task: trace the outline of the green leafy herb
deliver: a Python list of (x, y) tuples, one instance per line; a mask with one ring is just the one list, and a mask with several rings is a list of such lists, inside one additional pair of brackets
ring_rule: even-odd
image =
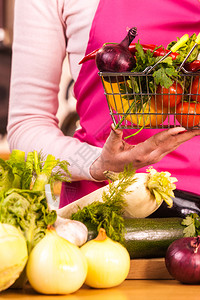
[(137, 41), (139, 42), (135, 44), (136, 50), (136, 65), (132, 71), (133, 72), (142, 72), (146, 67), (151, 66), (155, 64), (157, 60), (157, 58), (153, 56), (153, 53), (149, 50), (148, 49), (145, 53), (142, 46), (140, 43), (140, 40)]
[(199, 215), (195, 213), (191, 213), (183, 219), (182, 224), (182, 225), (186, 226), (183, 231), (184, 235), (184, 236), (188, 237), (192, 237), (200, 235), (200, 219)]
[[(36, 151), (34, 151), (33, 154), (33, 170), (35, 173), (35, 180), (33, 184), (32, 190), (37, 191), (45, 190), (45, 185), (50, 183), (51, 187), (52, 187), (55, 182), (58, 181), (64, 182), (65, 181), (69, 181), (69, 178), (70, 174), (68, 171), (68, 165), (69, 165), (67, 161), (61, 161), (58, 159), (54, 159), (56, 158), (52, 155), (48, 155), (45, 160), (40, 155), (38, 156)], [(67, 179), (66, 175), (67, 173), (68, 177)]]
[(95, 226), (98, 232), (100, 228), (104, 228), (108, 236), (112, 239), (119, 242), (123, 243), (125, 230), (124, 221), (123, 217), (122, 217), (126, 204), (124, 197), (127, 192), (127, 187), (135, 181), (134, 176), (136, 171), (130, 166), (126, 166), (123, 173), (119, 173), (117, 180), (109, 183), (109, 188), (108, 192), (104, 192), (102, 196), (103, 202), (96, 201), (86, 206), (83, 209), (79, 209), (76, 213), (72, 214), (71, 219), (80, 221), (86, 224), (89, 222)]
[(178, 74), (176, 69), (172, 66), (173, 67), (167, 67), (161, 66), (158, 70), (154, 71), (153, 75), (155, 82), (156, 85), (160, 85), (166, 88), (168, 88), (173, 84), (175, 76), (177, 78), (178, 78)]

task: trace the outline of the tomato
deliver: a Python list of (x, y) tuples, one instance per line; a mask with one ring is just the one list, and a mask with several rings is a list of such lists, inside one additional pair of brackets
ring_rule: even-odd
[(191, 128), (199, 124), (200, 124), (200, 103), (188, 102), (178, 103), (176, 110), (176, 114), (177, 112), (176, 118), (182, 127)]
[(200, 77), (196, 76), (192, 83), (191, 90), (191, 94), (195, 94), (193, 95), (191, 95), (192, 100), (200, 102)]
[(175, 82), (168, 88), (169, 89), (162, 87), (160, 84), (157, 88), (156, 94), (160, 94), (156, 96), (158, 102), (163, 104), (164, 107), (167, 107), (172, 108), (179, 104), (180, 103), (182, 98), (183, 90), (180, 84)]

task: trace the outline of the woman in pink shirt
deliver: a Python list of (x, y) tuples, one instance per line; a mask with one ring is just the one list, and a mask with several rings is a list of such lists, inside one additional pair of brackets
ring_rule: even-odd
[[(124, 141), (122, 135), (127, 135), (131, 132), (114, 130), (105, 98), (101, 81), (95, 63), (91, 61), (80, 66), (78, 63), (84, 55), (100, 47), (106, 42), (120, 42), (125, 35), (127, 27), (137, 27), (139, 39), (145, 44), (154, 44), (166, 46), (169, 42), (186, 33), (191, 34), (200, 32), (200, 0), (158, 0), (151, 2), (147, 0), (118, 0), (114, 2), (107, 0), (42, 0), (38, 1), (16, 0), (15, 8), (13, 53), (8, 130), (8, 139), (11, 150), (17, 148), (28, 152), (34, 150), (42, 151), (45, 155), (50, 153), (61, 159), (68, 160), (70, 164), (71, 183), (63, 185), (60, 200), (61, 207), (104, 185), (105, 179), (103, 174), (104, 170), (122, 171), (125, 165), (132, 162), (138, 172), (144, 171), (148, 165), (152, 165), (159, 171), (168, 171), (178, 179), (177, 189), (194, 194), (200, 198), (200, 155), (198, 150), (200, 146), (200, 130), (185, 131), (181, 126), (167, 130), (143, 130), (141, 134), (129, 139), (128, 144)], [(80, 119), (80, 128), (75, 132), (74, 137), (66, 137), (60, 130), (56, 116), (58, 105), (58, 96), (62, 67), (67, 52), (72, 76), (75, 81), (74, 92), (77, 102), (77, 109)]]

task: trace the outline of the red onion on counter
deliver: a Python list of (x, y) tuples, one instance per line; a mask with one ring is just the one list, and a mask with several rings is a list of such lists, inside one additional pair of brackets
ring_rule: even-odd
[(200, 284), (200, 236), (196, 237), (185, 237), (177, 240), (172, 243), (168, 248), (166, 252), (165, 261), (166, 267), (171, 276), (175, 279), (183, 283), (192, 284)]

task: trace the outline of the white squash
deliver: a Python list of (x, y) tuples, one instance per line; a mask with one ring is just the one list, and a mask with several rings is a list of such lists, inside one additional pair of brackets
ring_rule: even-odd
[[(139, 218), (144, 218), (148, 216), (158, 209), (164, 200), (170, 208), (173, 202), (172, 198), (174, 197), (173, 191), (176, 187), (174, 183), (177, 179), (171, 176), (170, 172), (157, 172), (154, 168), (149, 168), (146, 173), (136, 173), (134, 176), (135, 180), (126, 190), (127, 193), (124, 195), (127, 205), (124, 213), (124, 217)], [(103, 192), (109, 193), (109, 184), (104, 187), (100, 188), (93, 192), (69, 204), (62, 208), (57, 211), (58, 215), (65, 218), (70, 218), (73, 213), (77, 212), (79, 208), (81, 209), (91, 203), (95, 201), (102, 201), (102, 196)], [(118, 180), (117, 180), (112, 183), (117, 184)]]

